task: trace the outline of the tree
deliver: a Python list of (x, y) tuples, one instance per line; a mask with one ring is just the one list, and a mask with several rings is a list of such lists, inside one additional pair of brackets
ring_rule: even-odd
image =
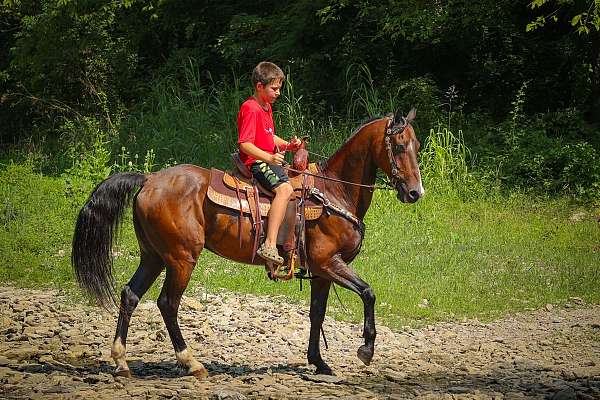
[(534, 0), (528, 5), (531, 9), (542, 13), (536, 16), (535, 20), (529, 22), (526, 26), (526, 31), (530, 32), (546, 26), (547, 22), (556, 23), (569, 23), (574, 30), (579, 34), (580, 40), (589, 49), (582, 63), (589, 66), (591, 73), (590, 81), (591, 87), (591, 94), (587, 101), (588, 105), (588, 114), (592, 120), (600, 121), (600, 0)]
[(594, 31), (600, 31), (600, 1), (596, 0), (576, 1), (578, 0), (533, 0), (529, 5), (532, 10), (536, 10), (544, 11), (543, 15), (538, 15), (535, 20), (528, 23), (526, 27), (526, 31), (531, 31), (541, 27), (545, 26), (547, 21), (556, 22), (563, 18), (570, 19), (570, 23), (576, 30), (580, 34), (589, 34)]

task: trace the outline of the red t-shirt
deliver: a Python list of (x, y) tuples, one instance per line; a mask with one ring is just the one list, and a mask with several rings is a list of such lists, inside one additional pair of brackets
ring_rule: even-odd
[[(275, 148), (274, 137), (275, 131), (271, 105), (267, 103), (268, 110), (265, 111), (254, 97), (249, 97), (241, 106), (238, 115), (238, 143), (250, 142), (259, 148), (271, 154), (275, 154)], [(240, 157), (246, 166), (250, 166), (256, 159), (240, 151)]]

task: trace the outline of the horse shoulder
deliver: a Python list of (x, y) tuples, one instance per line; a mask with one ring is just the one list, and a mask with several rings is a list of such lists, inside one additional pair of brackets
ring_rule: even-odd
[(329, 216), (324, 215), (316, 221), (316, 224), (307, 227), (307, 249), (310, 257), (315, 262), (319, 264), (323, 263), (327, 261), (337, 254), (341, 255), (342, 259), (350, 259), (355, 257), (362, 242), (362, 236), (359, 230), (349, 221), (339, 216), (333, 214)]

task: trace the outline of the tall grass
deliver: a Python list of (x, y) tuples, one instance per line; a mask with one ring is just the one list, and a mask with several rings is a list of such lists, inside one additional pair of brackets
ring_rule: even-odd
[(278, 136), (288, 140), (294, 136), (301, 137), (308, 136), (308, 150), (313, 154), (309, 157), (311, 161), (320, 161), (325, 158), (334, 153), (337, 149), (346, 139), (351, 129), (339, 129), (344, 124), (339, 118), (332, 115), (328, 117), (317, 120), (314, 119), (314, 114), (308, 105), (305, 104), (303, 96), (299, 95), (294, 85), (293, 75), (288, 71), (286, 80), (283, 86), (283, 90), (281, 95), (274, 107), (274, 116), (276, 123)]
[(354, 125), (365, 119), (384, 115), (391, 112), (401, 111), (406, 112), (412, 108), (416, 108), (418, 110), (416, 123), (420, 131), (426, 132), (440, 121), (444, 119), (442, 115), (442, 96), (434, 81), (427, 76), (422, 76), (407, 78), (392, 78), (388, 81), (382, 82), (374, 81), (369, 67), (363, 64), (353, 64), (346, 69), (346, 118)]
[[(183, 78), (166, 77), (152, 84), (150, 93), (146, 101), (139, 106), (122, 125), (120, 141), (114, 145), (116, 151), (123, 147), (128, 159), (133, 159), (135, 153), (140, 157), (152, 149), (157, 160), (164, 165), (170, 165), (176, 163), (191, 163), (209, 167), (230, 168), (229, 154), (237, 149), (237, 114), (242, 103), (252, 92), (251, 82), (247, 76), (240, 77), (233, 75), (228, 81), (216, 81), (199, 70), (192, 59), (183, 68)], [(320, 153), (330, 154), (345, 138), (341, 136), (333, 118), (323, 121), (317, 121), (307, 116), (312, 115), (302, 96), (294, 88), (293, 74), (288, 71), (286, 80), (282, 89), (282, 94), (274, 106), (274, 116), (278, 136), (288, 140), (293, 136), (310, 136), (312, 140), (323, 143)]]
[(229, 154), (236, 148), (236, 117), (241, 103), (250, 93), (250, 85), (243, 85), (239, 77), (234, 76), (228, 81), (216, 82), (209, 76), (205, 78), (192, 60), (183, 67), (183, 76), (180, 80), (172, 76), (164, 78), (152, 84), (148, 99), (136, 109), (124, 123), (121, 130), (120, 141), (115, 147), (125, 146), (130, 153), (145, 154), (150, 148), (154, 151), (157, 159), (165, 163), (191, 163), (207, 166), (228, 167)]
[[(420, 156), (426, 196), (414, 205), (399, 204), (392, 192), (376, 191), (365, 220), (367, 231), (362, 252), (351, 265), (374, 289), (377, 296), (377, 316), (389, 325), (397, 326), (468, 317), (492, 318), (512, 311), (539, 307), (546, 303), (566, 303), (573, 295), (595, 303), (600, 302), (599, 250), (600, 234), (593, 209), (574, 205), (563, 199), (532, 198), (516, 191), (507, 196), (496, 190), (488, 193), (481, 189), (490, 186), (470, 173), (471, 158), (460, 131), (456, 134), (442, 127), (427, 131)], [(229, 168), (228, 153), (235, 148), (235, 118), (240, 104), (250, 93), (250, 84), (244, 84), (245, 78), (234, 77), (228, 82), (216, 82), (204, 75), (190, 61), (180, 78), (168, 77), (154, 83), (150, 95), (123, 123), (119, 140), (112, 142), (91, 124), (85, 132), (98, 133), (91, 152), (61, 177), (49, 177), (38, 174), (33, 166), (8, 164), (0, 168), (0, 284), (64, 288), (76, 293), (69, 263), (71, 236), (77, 212), (92, 189), (95, 180), (114, 164), (113, 171), (132, 169), (148, 171), (177, 162), (190, 162), (205, 166)], [(309, 150), (326, 155), (332, 154), (357, 126), (355, 117), (392, 110), (386, 96), (369, 80), (355, 86), (356, 106), (350, 110), (348, 118), (313, 120), (303, 97), (296, 93), (293, 80), (290, 76), (275, 109), (279, 136), (287, 137), (309, 133), (312, 139)], [(188, 294), (224, 289), (265, 294), (281, 294), (291, 301), (308, 302), (308, 290), (298, 292), (298, 282), (272, 283), (266, 279), (263, 269), (232, 263), (206, 251), (200, 257)], [(120, 241), (115, 248), (117, 281), (122, 285), (131, 277), (138, 263), (138, 248), (129, 215)], [(349, 309), (347, 314), (332, 294), (329, 310), (339, 317), (355, 320), (362, 318), (362, 306), (356, 295), (339, 289), (342, 300)], [(156, 297), (162, 284), (160, 277), (147, 296)]]
[(346, 73), (346, 83), (347, 97), (350, 99), (347, 107), (347, 115), (354, 120), (358, 118), (373, 117), (381, 114), (386, 111), (394, 111), (396, 106), (393, 96), (393, 92), (388, 92), (384, 95), (381, 91), (380, 86), (375, 84), (368, 66), (364, 65), (352, 65), (347, 68)]
[(438, 129), (431, 129), (419, 154), (422, 178), (428, 189), (449, 194), (463, 195), (474, 194), (479, 187), (480, 183), (475, 180), (468, 167), (468, 161), (471, 157), (469, 149), (465, 146), (461, 130), (456, 136), (447, 128), (438, 127)]

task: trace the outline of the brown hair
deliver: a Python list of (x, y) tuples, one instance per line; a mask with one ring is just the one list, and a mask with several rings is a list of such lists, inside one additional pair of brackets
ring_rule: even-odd
[(262, 61), (255, 67), (252, 73), (252, 81), (254, 88), (258, 82), (262, 83), (264, 85), (268, 84), (276, 80), (285, 80), (285, 75), (281, 69), (276, 64), (266, 61)]

